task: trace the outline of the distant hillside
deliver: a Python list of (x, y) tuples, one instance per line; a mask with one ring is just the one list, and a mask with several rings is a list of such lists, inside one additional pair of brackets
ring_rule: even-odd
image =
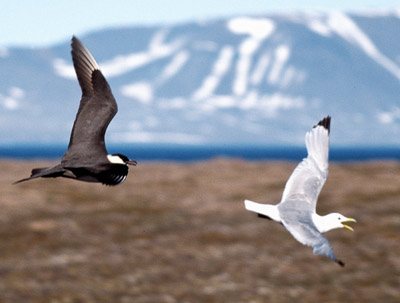
[[(304, 132), (326, 114), (332, 115), (332, 143), (339, 145), (400, 145), (400, 38), (400, 11), (376, 14), (346, 14), (338, 12), (305, 12), (228, 18), (167, 26), (111, 28), (95, 32), (79, 37), (92, 52), (110, 83), (119, 106), (119, 112), (110, 125), (107, 139), (112, 142), (215, 143), (303, 144)], [(39, 49), (0, 48), (0, 142), (4, 144), (27, 142), (68, 142), (70, 131), (80, 99), (80, 91), (71, 62), (69, 40), (61, 44)]]

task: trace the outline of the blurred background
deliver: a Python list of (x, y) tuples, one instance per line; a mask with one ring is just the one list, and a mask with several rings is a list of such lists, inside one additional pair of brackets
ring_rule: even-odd
[[(331, 302), (400, 303), (400, 102), (400, 6), (398, 1), (257, 1), (253, 0), (153, 1), (80, 1), (9, 1), (0, 1), (0, 302), (59, 303), (192, 303)], [(74, 34), (91, 50), (108, 80), (118, 103), (119, 111), (108, 128), (106, 139), (109, 152), (120, 152), (139, 162), (122, 185), (114, 187), (63, 179), (39, 179), (12, 186), (14, 181), (28, 176), (32, 168), (54, 165), (66, 150), (81, 93), (71, 62), (70, 42)], [(357, 219), (353, 231), (335, 230), (326, 234), (338, 258), (347, 264), (343, 269), (327, 258), (313, 255), (311, 248), (301, 245), (280, 224), (261, 219), (244, 209), (243, 199), (278, 204), (287, 179), (306, 152), (303, 135), (327, 114), (332, 115), (329, 177), (319, 197), (317, 212), (322, 215), (335, 211)]]
[[(14, 153), (28, 158), (48, 151), (55, 157), (63, 154), (80, 100), (80, 91), (70, 57), (70, 38), (75, 34), (90, 49), (110, 83), (119, 106), (119, 112), (108, 129), (107, 140), (111, 149), (118, 144), (139, 152), (139, 160), (150, 154), (155, 146), (168, 149), (173, 147), (208, 147), (208, 155), (217, 146), (222, 147), (218, 153), (240, 146), (283, 147), (303, 147), (304, 133), (319, 120), (328, 114), (332, 116), (332, 148), (369, 148), (369, 158), (380, 152), (379, 157), (396, 158), (399, 153), (400, 139), (400, 41), (396, 38), (400, 33), (400, 7), (397, 1), (331, 1), (323, 4), (319, 1), (228, 1), (202, 1), (194, 4), (179, 0), (164, 2), (150, 1), (59, 1), (17, 2), (3, 1), (0, 15), (2, 26), (0, 41), (0, 155), (7, 156)], [(169, 157), (155, 153), (152, 158)], [(240, 155), (251, 158), (243, 149)], [(347, 158), (339, 153), (337, 157)]]

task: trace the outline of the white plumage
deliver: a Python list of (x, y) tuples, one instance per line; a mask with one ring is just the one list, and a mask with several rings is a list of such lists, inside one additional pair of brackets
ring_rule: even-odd
[(300, 243), (313, 247), (314, 254), (326, 255), (336, 262), (343, 266), (344, 262), (337, 260), (327, 239), (321, 234), (335, 228), (347, 228), (351, 230), (353, 229), (343, 223), (348, 222), (355, 222), (353, 218), (349, 218), (337, 213), (332, 213), (325, 216), (321, 216), (316, 213), (316, 205), (319, 194), (328, 176), (329, 141), (330, 123), (331, 117), (327, 116), (316, 125), (315, 125), (311, 131), (306, 133), (305, 139), (308, 155), (295, 169), (287, 182), (283, 192), (281, 201), (278, 205), (263, 204), (245, 200), (245, 208), (250, 211), (256, 212), (282, 224)]

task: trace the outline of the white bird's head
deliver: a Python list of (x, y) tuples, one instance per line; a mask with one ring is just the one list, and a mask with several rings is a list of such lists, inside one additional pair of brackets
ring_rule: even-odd
[(338, 213), (331, 213), (323, 217), (324, 224), (326, 231), (333, 229), (340, 228), (345, 228), (350, 230), (353, 231), (353, 228), (345, 224), (345, 223), (350, 222), (356, 222), (356, 220), (352, 218), (348, 218)]
[(338, 228), (345, 228), (350, 230), (353, 231), (353, 228), (345, 224), (345, 223), (350, 222), (356, 222), (356, 220), (352, 218), (348, 218), (338, 213), (331, 213), (329, 214), (324, 216), (320, 216), (317, 214), (313, 214), (313, 221), (319, 232), (324, 233), (330, 230)]

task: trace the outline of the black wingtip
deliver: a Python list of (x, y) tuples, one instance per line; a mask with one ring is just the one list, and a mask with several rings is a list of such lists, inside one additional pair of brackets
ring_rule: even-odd
[(80, 41), (74, 34), (71, 39), (71, 45), (73, 43), (80, 42)]
[(31, 179), (31, 177), (27, 177), (29, 178), (25, 178), (14, 182), (11, 184), (14, 185), (27, 181)]
[(337, 264), (338, 263), (341, 267), (345, 267), (345, 263), (343, 261), (339, 260), (335, 260)]
[(73, 48), (73, 45), (77, 43), (79, 40), (74, 34), (71, 39), (71, 48)]
[(328, 134), (330, 133), (330, 129), (331, 115), (330, 117), (329, 115), (325, 117), (321, 120), (315, 125), (314, 124), (314, 128), (318, 126), (322, 126), (326, 129), (328, 130)]
[(83, 44), (76, 36), (72, 36), (71, 43), (71, 53), (75, 52), (74, 51), (74, 50), (76, 51), (81, 48), (84, 48)]

